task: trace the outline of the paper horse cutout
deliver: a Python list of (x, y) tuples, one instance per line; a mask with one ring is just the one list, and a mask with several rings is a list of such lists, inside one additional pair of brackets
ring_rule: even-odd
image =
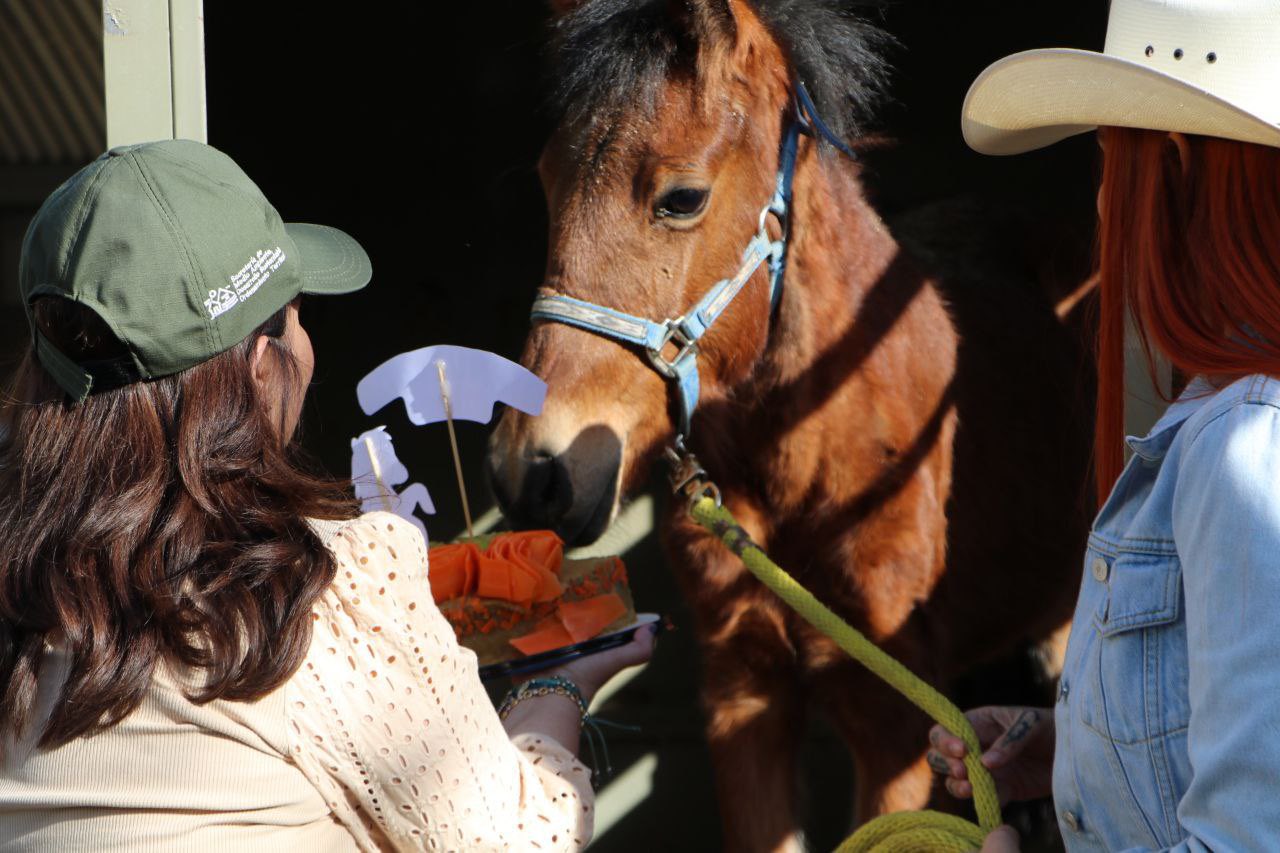
[(364, 377), (357, 386), (357, 396), (364, 414), (371, 415), (398, 397), (403, 400), (409, 420), (419, 426), (446, 420), (441, 393), (438, 362), (444, 361), (453, 418), (487, 424), (492, 419), (495, 404), (500, 402), (531, 415), (540, 415), (547, 390), (547, 384), (522, 366), (490, 352), (460, 346), (438, 345), (403, 353), (388, 360)]
[[(362, 434), (352, 441), (351, 475), (356, 498), (361, 502), (361, 512), (392, 511), (416, 526), (428, 542), (425, 524), (415, 515), (414, 508), (420, 508), (428, 516), (436, 513), (427, 488), (418, 482), (397, 493), (394, 487), (406, 482), (409, 478), (408, 469), (395, 455), (391, 436), (380, 426)], [(376, 470), (381, 479), (381, 487), (375, 474), (374, 460), (370, 455), (370, 443), (377, 462)]]

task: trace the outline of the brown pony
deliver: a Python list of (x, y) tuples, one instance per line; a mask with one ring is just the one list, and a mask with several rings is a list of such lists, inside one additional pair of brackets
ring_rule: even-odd
[[(776, 312), (770, 310), (767, 271), (758, 271), (700, 345), (702, 395), (690, 440), (743, 527), (820, 598), (925, 678), (944, 686), (976, 664), (1049, 637), (1069, 617), (1086, 525), (1090, 400), (1078, 394), (1088, 358), (1034, 284), (931, 275), (903, 251), (863, 196), (857, 164), (811, 137), (800, 138), (784, 287)], [(784, 125), (794, 115), (794, 80), (804, 80), (820, 112), (841, 136), (854, 137), (883, 80), (882, 34), (842, 3), (787, 0), (588, 0), (556, 9), (561, 121), (539, 164), (551, 218), (549, 259), (543, 289), (656, 320), (679, 315), (735, 270), (773, 189)], [(856, 816), (922, 807), (931, 795), (923, 718), (780, 604), (674, 504), (663, 534), (696, 618), (704, 671), (704, 701), (727, 846), (737, 851), (796, 848), (796, 754), (808, 706), (821, 706), (852, 749), (858, 781)], [(489, 459), (495, 491), (507, 515), (521, 525), (554, 528), (571, 541), (591, 541), (602, 532), (673, 435), (672, 393), (639, 351), (568, 325), (538, 322), (528, 338), (523, 362), (551, 386), (543, 416), (534, 419), (509, 410), (495, 433)]]

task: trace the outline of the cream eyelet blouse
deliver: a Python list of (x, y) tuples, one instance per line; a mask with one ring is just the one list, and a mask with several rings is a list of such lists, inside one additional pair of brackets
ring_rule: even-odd
[[(163, 668), (139, 709), (111, 729), (52, 750), (36, 750), (32, 739), (8, 740), (0, 760), (0, 852), (80, 849), (103, 851), (305, 850), (309, 853), (392, 850), (471, 851), (578, 850), (592, 833), (593, 800), (588, 771), (567, 749), (545, 735), (507, 736), (478, 678), (475, 654), (460, 647), (429, 593), (426, 547), (418, 530), (391, 513), (370, 513), (347, 523), (313, 523), (338, 560), (337, 577), (312, 609), (313, 633), (310, 649), (299, 671), (281, 688), (250, 704), (218, 700), (199, 707), (184, 698), (182, 678)], [(66, 670), (66, 660), (51, 648), (41, 678), (36, 720), (48, 714)]]
[(419, 531), (395, 515), (374, 512), (338, 528), (328, 540), (339, 562), (336, 581), (315, 607), (312, 648), (300, 672), (285, 686), (292, 755), (344, 825), (370, 850), (380, 833), (397, 849), (468, 850), (573, 850), (585, 845), (591, 834), (593, 797), (586, 768), (558, 743), (544, 735), (508, 738), (480, 681), (475, 654), (459, 646), (452, 630), (433, 602), (427, 578), (427, 553)]

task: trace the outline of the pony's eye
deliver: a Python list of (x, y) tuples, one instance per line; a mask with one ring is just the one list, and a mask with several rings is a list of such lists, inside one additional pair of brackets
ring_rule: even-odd
[(709, 196), (709, 190), (689, 187), (679, 187), (666, 192), (657, 202), (655, 206), (655, 215), (659, 218), (691, 218), (702, 212)]

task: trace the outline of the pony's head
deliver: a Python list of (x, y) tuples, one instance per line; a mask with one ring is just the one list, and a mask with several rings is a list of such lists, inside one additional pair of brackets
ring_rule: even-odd
[[(682, 315), (718, 281), (734, 274), (774, 189), (782, 134), (794, 116), (793, 84), (803, 79), (821, 114), (842, 138), (852, 137), (881, 90), (886, 70), (878, 51), (887, 38), (861, 15), (868, 5), (819, 0), (588, 0), (558, 5), (554, 25), (559, 124), (538, 162), (550, 214), (548, 265), (542, 289), (659, 322)], [(570, 543), (594, 540), (615, 514), (621, 496), (641, 478), (648, 462), (673, 434), (672, 392), (641, 351), (565, 324), (538, 322), (527, 340), (522, 362), (550, 385), (543, 414), (536, 419), (508, 410), (494, 435), (489, 462), (495, 491), (506, 514), (518, 524), (556, 529)], [(768, 271), (762, 267), (700, 344), (701, 401), (724, 400), (753, 374), (770, 339)], [(812, 157), (816, 142), (801, 141), (801, 158)]]

